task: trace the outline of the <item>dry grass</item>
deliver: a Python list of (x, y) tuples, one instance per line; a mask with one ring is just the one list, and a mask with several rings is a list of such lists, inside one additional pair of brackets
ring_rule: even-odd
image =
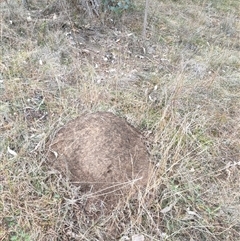
[[(141, 6), (123, 17), (120, 31), (109, 25), (106, 18), (105, 26), (79, 18), (65, 8), (61, 11), (43, 15), (40, 11), (44, 5), (44, 0), (39, 4), (32, 0), (31, 10), (20, 8), (18, 1), (8, 1), (8, 7), (5, 1), (0, 2), (1, 45), (0, 66), (0, 240), (128, 240), (135, 234), (143, 234), (146, 240), (205, 240), (212, 241), (223, 240), (240, 241), (240, 119), (239, 37), (240, 31), (238, 9), (238, 0), (216, 1), (151, 1), (149, 25), (147, 32), (148, 39), (143, 43), (141, 39)], [(85, 197), (80, 195), (78, 189), (45, 164), (45, 143), (59, 126), (84, 112), (92, 112), (98, 110), (108, 110), (125, 117), (132, 124), (141, 129), (145, 136), (156, 170), (146, 191), (140, 191), (136, 199), (122, 198), (111, 213), (105, 211), (103, 202), (103, 210), (84, 210)]]

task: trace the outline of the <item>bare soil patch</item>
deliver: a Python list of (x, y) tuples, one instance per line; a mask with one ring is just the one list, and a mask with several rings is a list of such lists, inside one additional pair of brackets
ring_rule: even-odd
[(112, 190), (118, 190), (131, 184), (147, 184), (149, 167), (149, 156), (146, 148), (144, 145), (141, 134), (133, 127), (128, 124), (125, 120), (108, 112), (98, 112), (96, 113), (83, 115), (70, 122), (60, 129), (53, 140), (50, 146), (50, 156), (51, 164), (65, 175), (69, 177), (75, 184), (81, 185), (84, 191), (94, 191), (105, 190), (104, 192)]

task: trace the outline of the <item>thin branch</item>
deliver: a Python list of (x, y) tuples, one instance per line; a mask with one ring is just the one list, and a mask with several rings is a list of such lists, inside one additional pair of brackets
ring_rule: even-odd
[(145, 40), (146, 37), (146, 34), (147, 22), (148, 8), (149, 4), (149, 0), (146, 0), (145, 3), (144, 19), (143, 26), (142, 36)]

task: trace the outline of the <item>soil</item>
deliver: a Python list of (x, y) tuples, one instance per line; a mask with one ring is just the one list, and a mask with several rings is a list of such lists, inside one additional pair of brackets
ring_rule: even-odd
[(123, 189), (127, 187), (136, 185), (141, 187), (147, 184), (150, 167), (149, 155), (143, 141), (142, 136), (138, 130), (127, 123), (125, 119), (119, 117), (109, 112), (98, 112), (96, 113), (83, 115), (71, 121), (58, 131), (55, 137), (50, 144), (50, 154), (49, 159), (52, 166), (63, 173), (66, 176), (75, 184), (80, 186), (83, 191), (107, 192), (115, 190)]

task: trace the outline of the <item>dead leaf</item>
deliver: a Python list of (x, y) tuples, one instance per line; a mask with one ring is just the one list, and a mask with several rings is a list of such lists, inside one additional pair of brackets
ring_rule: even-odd
[(201, 216), (196, 213), (197, 212), (191, 211), (188, 207), (186, 211), (187, 213), (187, 214), (191, 216), (195, 216), (199, 218), (201, 218)]
[(9, 149), (7, 149), (9, 154), (13, 155), (15, 158), (17, 155), (17, 154), (14, 150), (10, 149), (9, 145), (8, 148)]
[(175, 202), (166, 207), (161, 210), (160, 212), (164, 214), (172, 210), (172, 207), (177, 203)]
[(144, 241), (144, 236), (139, 234), (135, 235), (132, 236), (132, 241)]

